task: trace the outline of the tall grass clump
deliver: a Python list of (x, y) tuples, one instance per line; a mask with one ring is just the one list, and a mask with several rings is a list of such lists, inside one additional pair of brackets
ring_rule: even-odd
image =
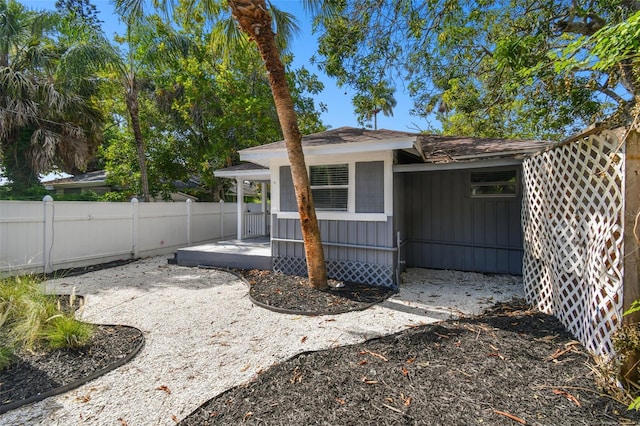
[(72, 309), (66, 313), (61, 309), (56, 297), (44, 294), (41, 285), (41, 280), (34, 276), (19, 276), (0, 279), (0, 369), (8, 364), (14, 352), (79, 347), (87, 344), (93, 333), (93, 326), (76, 320)]

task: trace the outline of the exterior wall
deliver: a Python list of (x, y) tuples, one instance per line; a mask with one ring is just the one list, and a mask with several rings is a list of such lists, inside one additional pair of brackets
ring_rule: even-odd
[(470, 172), (490, 169), (470, 169), (466, 170), (446, 170), (402, 173), (398, 180), (401, 184), (402, 195), (397, 196), (397, 204), (403, 204), (402, 222), (397, 225), (404, 243), (402, 252), (407, 266), (493, 273), (522, 274), (523, 242), (521, 224), (521, 190), (513, 197), (493, 197), (479, 198), (470, 196)]
[[(391, 286), (395, 285), (395, 260), (397, 255), (394, 245), (395, 240), (391, 218), (386, 222), (318, 220), (324, 246), (329, 278), (379, 285)], [(278, 219), (274, 216), (272, 226), (272, 255), (274, 259), (274, 270), (285, 274), (307, 276), (304, 249), (299, 221), (295, 219)]]
[[(306, 162), (310, 165), (323, 164), (348, 163), (350, 173), (349, 204), (347, 212), (317, 211), (329, 278), (387, 286), (396, 285), (396, 264), (397, 254), (393, 224), (392, 155), (387, 152), (348, 158), (311, 158)], [(280, 164), (271, 168), (272, 174), (277, 180), (272, 181), (273, 209), (271, 234), (274, 271), (294, 275), (306, 276), (306, 261), (289, 165)]]
[[(386, 222), (393, 214), (393, 154), (389, 151), (382, 152), (362, 153), (356, 155), (347, 155), (339, 157), (334, 155), (312, 156), (306, 158), (307, 166), (331, 164), (348, 164), (350, 180), (347, 211), (317, 211), (318, 220), (377, 221)], [(272, 213), (279, 219), (299, 219), (289, 165), (284, 161), (273, 161), (270, 166), (271, 178), (271, 199)], [(372, 199), (364, 199), (361, 191), (366, 192), (370, 195), (375, 193), (378, 198)], [(358, 180), (359, 174), (365, 178)], [(383, 204), (380, 209), (380, 200)], [(375, 213), (369, 210), (377, 210)]]

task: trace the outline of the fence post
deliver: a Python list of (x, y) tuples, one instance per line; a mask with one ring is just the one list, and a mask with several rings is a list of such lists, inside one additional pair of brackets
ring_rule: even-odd
[(186, 224), (187, 228), (187, 246), (191, 246), (192, 242), (191, 234), (192, 222), (192, 202), (191, 198), (186, 200), (187, 218)]
[(220, 222), (220, 240), (224, 240), (224, 200), (221, 199), (219, 202)]
[(135, 197), (131, 199), (132, 215), (132, 247), (131, 254), (134, 259), (138, 259), (139, 255), (139, 201)]
[(44, 273), (49, 273), (53, 272), (52, 257), (53, 244), (54, 230), (53, 231), (54, 223), (54, 212), (53, 199), (50, 195), (46, 195), (43, 199), (43, 261)]

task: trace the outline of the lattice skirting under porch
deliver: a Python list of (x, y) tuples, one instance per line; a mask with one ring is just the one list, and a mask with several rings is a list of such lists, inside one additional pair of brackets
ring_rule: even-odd
[[(392, 266), (379, 265), (352, 261), (326, 260), (328, 278), (374, 285), (379, 285), (391, 287), (395, 286), (394, 279), (394, 272)], [(307, 276), (307, 271), (306, 260), (302, 258), (278, 257), (273, 257), (273, 271), (289, 275)]]
[(624, 155), (615, 133), (609, 131), (575, 142), (566, 144), (527, 159), (523, 162), (524, 192), (522, 218), (525, 243), (523, 275), (527, 299), (543, 311), (553, 314), (593, 353), (608, 356), (614, 353), (611, 337), (621, 321), (623, 272), (623, 259)]

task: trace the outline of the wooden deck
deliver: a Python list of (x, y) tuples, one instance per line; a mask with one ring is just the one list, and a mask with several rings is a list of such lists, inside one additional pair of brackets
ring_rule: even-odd
[(175, 263), (184, 266), (204, 266), (226, 268), (251, 269), (259, 269), (272, 270), (271, 246), (269, 236), (249, 239), (222, 241), (179, 249), (176, 253), (175, 258)]

